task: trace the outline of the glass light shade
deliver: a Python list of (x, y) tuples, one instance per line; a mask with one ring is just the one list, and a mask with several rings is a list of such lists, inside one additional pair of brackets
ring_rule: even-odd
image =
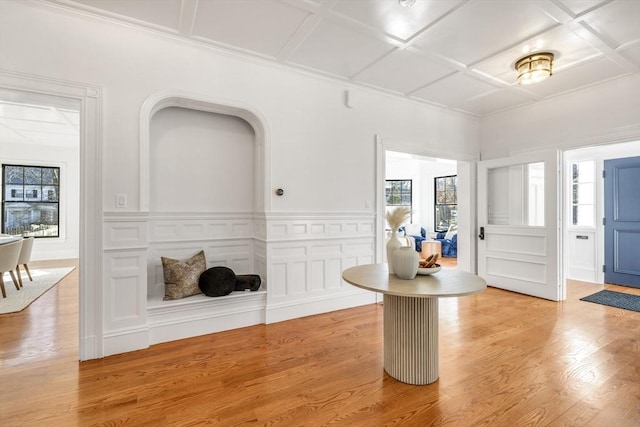
[(553, 53), (547, 52), (542, 52), (526, 56), (516, 61), (515, 68), (518, 74), (517, 79), (518, 83), (524, 85), (536, 83), (546, 79), (552, 75), (552, 65), (554, 57)]

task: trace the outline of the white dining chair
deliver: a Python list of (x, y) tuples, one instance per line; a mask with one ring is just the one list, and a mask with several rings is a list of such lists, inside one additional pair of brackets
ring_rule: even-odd
[(23, 287), (22, 276), (20, 270), (20, 266), (22, 265), (27, 273), (29, 280), (33, 281), (29, 268), (27, 263), (30, 261), (34, 242), (34, 237), (27, 237), (22, 240), (22, 245), (19, 257), (16, 266), (16, 270), (20, 287)]
[(22, 245), (22, 240), (18, 240), (18, 241), (7, 243), (0, 245), (0, 286), (3, 298), (6, 298), (6, 290), (4, 284), (4, 279), (3, 277), (5, 272), (9, 272), (12, 279), (17, 290), (20, 290), (20, 286), (13, 269), (16, 268)]

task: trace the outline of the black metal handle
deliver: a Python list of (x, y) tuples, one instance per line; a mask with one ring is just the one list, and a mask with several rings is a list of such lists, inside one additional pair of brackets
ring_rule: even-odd
[(480, 227), (480, 234), (478, 236), (480, 240), (484, 240), (485, 236), (484, 231), (484, 227)]

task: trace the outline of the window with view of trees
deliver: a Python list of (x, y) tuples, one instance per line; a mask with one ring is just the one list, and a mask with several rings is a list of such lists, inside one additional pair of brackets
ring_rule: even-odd
[(405, 206), (412, 209), (412, 180), (386, 180), (385, 186), (385, 190), (386, 212), (390, 211), (399, 206)]
[(3, 181), (2, 188), (2, 232), (7, 234), (40, 237), (59, 237), (59, 205), (60, 183), (60, 167), (27, 166), (23, 165), (2, 165), (2, 172)]
[(457, 224), (457, 175), (450, 176), (438, 177), (434, 178), (435, 194), (435, 227), (436, 231), (444, 231), (448, 229), (450, 225), (454, 225)]

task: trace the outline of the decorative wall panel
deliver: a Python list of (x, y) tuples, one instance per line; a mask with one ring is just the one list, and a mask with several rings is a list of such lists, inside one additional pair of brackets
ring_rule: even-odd
[[(105, 250), (104, 274), (109, 302), (105, 309), (106, 340), (110, 349), (122, 350), (175, 339), (260, 323), (267, 323), (375, 302), (375, 294), (347, 285), (341, 278), (341, 272), (350, 266), (373, 262), (375, 237), (372, 232), (374, 225), (374, 215), (351, 214), (343, 216), (335, 214), (280, 214), (262, 217), (241, 212), (238, 219), (227, 213), (195, 214), (154, 214), (147, 215), (110, 215), (105, 224), (105, 240), (111, 249)], [(226, 297), (212, 298), (200, 295), (177, 301), (163, 301), (164, 277), (161, 262), (161, 256), (184, 260), (204, 250), (208, 268), (219, 264), (229, 267), (239, 274), (259, 274), (263, 282), (259, 292), (235, 292)]]
[(515, 244), (516, 240), (513, 239), (513, 233), (495, 233), (495, 232), (486, 236), (486, 251), (495, 251), (531, 255), (546, 256), (547, 240), (545, 236), (541, 235), (518, 236), (517, 245)]
[(487, 274), (502, 277), (526, 281), (545, 285), (547, 272), (545, 263), (538, 263), (530, 261), (523, 262), (517, 259), (512, 259), (487, 257)]
[(593, 228), (588, 230), (572, 230), (568, 232), (568, 239), (566, 243), (566, 249), (568, 265), (567, 278), (595, 283), (597, 280), (596, 234)]
[(325, 279), (325, 270), (326, 262), (323, 260), (310, 261), (311, 271), (311, 282), (309, 291), (311, 292), (322, 291), (324, 288), (326, 280)]
[(147, 223), (145, 218), (135, 216), (117, 217), (113, 215), (105, 214), (105, 219), (103, 223), (103, 244), (105, 249), (136, 248), (141, 248), (146, 247), (148, 242), (147, 227)]
[(109, 330), (136, 327), (146, 324), (146, 254), (144, 250), (137, 250), (112, 250), (105, 252), (103, 262), (106, 288), (105, 292), (106, 302), (104, 315), (105, 329)]

